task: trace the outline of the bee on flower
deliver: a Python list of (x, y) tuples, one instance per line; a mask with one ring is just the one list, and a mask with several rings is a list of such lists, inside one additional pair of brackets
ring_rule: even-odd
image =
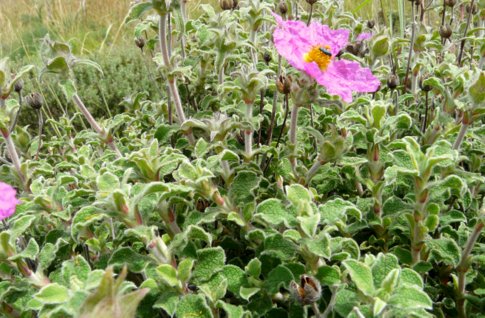
[[(374, 92), (380, 87), (380, 81), (374, 76), (369, 68), (365, 68), (355, 61), (343, 60), (337, 60), (336, 56), (348, 43), (350, 31), (345, 29), (334, 30), (317, 22), (313, 22), (308, 26), (302, 21), (283, 20), (279, 15), (273, 13), (277, 24), (273, 34), (274, 43), (279, 54), (285, 58), (292, 66), (314, 78), (318, 84), (324, 86), (329, 94), (339, 96), (346, 102), (352, 102), (352, 92), (358, 92), (363, 93)], [(366, 40), (370, 35), (366, 33), (358, 40)]]

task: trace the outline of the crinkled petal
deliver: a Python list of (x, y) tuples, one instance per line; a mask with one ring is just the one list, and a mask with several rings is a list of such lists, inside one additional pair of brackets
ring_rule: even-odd
[(350, 31), (346, 29), (338, 29), (334, 30), (330, 28), (326, 25), (323, 25), (315, 21), (312, 21), (309, 27), (309, 31), (307, 35), (312, 43), (322, 45), (330, 45), (332, 55), (336, 55), (347, 45)]
[(357, 37), (356, 41), (364, 41), (369, 39), (373, 36), (372, 33), (360, 33)]
[(0, 221), (10, 216), (15, 213), (16, 205), (20, 202), (16, 197), (16, 190), (12, 187), (6, 183), (0, 182)]
[(273, 40), (279, 54), (285, 58), (292, 66), (300, 70), (304, 71), (306, 62), (304, 62), (303, 57), (316, 43), (311, 43), (308, 31), (308, 27), (302, 21), (285, 21), (279, 16), (273, 13), (277, 23), (277, 26), (273, 33)]
[(369, 68), (364, 68), (358, 63), (354, 61), (342, 60), (336, 60), (330, 64), (327, 70), (319, 75), (316, 79), (319, 84), (325, 86), (329, 94), (338, 95), (346, 102), (352, 102), (352, 92), (374, 92), (380, 87), (380, 81), (374, 76)]
[[(300, 21), (284, 20), (273, 12), (277, 26), (273, 33), (273, 40), (279, 54), (285, 58), (292, 66), (304, 72), (308, 64), (315, 64), (305, 62), (303, 58), (305, 53), (309, 52), (314, 45), (329, 45), (331, 49), (332, 54), (335, 55), (348, 44), (349, 30), (343, 29), (333, 30), (328, 27), (317, 22), (312, 22), (308, 27), (305, 22)], [(309, 75), (313, 76), (310, 72)]]

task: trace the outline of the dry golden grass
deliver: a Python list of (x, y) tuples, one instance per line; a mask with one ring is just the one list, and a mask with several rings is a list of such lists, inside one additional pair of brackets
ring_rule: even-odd
[(82, 49), (90, 49), (83, 46), (94, 38), (98, 44), (113, 35), (119, 27), (129, 8), (130, 0), (3, 0), (0, 9), (0, 24), (2, 28), (0, 35), (1, 50), (0, 54), (7, 55), (13, 53), (16, 49), (28, 46), (38, 38), (48, 33), (54, 37), (66, 41), (78, 38)]

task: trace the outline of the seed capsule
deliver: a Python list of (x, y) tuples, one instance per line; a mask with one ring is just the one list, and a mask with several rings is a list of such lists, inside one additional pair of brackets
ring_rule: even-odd
[(287, 2), (280, 2), (278, 5), (278, 10), (280, 13), (280, 14), (284, 16), (288, 11), (288, 7), (286, 3)]
[(138, 48), (143, 49), (146, 43), (144, 38), (142, 37), (138, 37), (135, 39), (135, 43)]
[(21, 79), (17, 80), (14, 86), (14, 90), (16, 93), (20, 93), (22, 91), (24, 84), (23, 80)]
[(450, 38), (452, 34), (452, 30), (450, 26), (448, 25), (442, 25), (440, 28), (439, 33), (442, 38), (446, 39)]
[(269, 63), (272, 59), (271, 54), (267, 52), (266, 51), (263, 55), (263, 58), (266, 64), (268, 65)]
[(456, 5), (456, 0), (446, 0), (444, 1), (445, 5), (445, 6), (452, 7), (454, 7), (455, 3)]
[(318, 0), (306, 0), (307, 3), (311, 5), (315, 4), (317, 1)]
[(290, 292), (295, 299), (302, 304), (305, 305), (311, 304), (317, 302), (321, 297), (321, 287), (320, 282), (313, 277), (306, 275), (301, 275), (300, 280), (300, 285), (293, 281), (290, 284)]
[(367, 23), (367, 27), (371, 29), (373, 29), (375, 25), (375, 21), (373, 20), (368, 20)]
[(41, 108), (43, 104), (43, 99), (41, 94), (36, 92), (34, 92), (27, 96), (26, 101), (27, 105), (28, 105), (34, 109), (38, 110), (41, 109)]
[(289, 94), (291, 91), (291, 86), (292, 82), (291, 77), (283, 76), (285, 75), (280, 75), (276, 83), (278, 91), (283, 94)]
[(398, 85), (398, 79), (396, 75), (392, 74), (391, 74), (388, 79), (387, 84), (388, 88), (392, 90), (394, 90)]
[(222, 10), (231, 10), (233, 9), (233, 5), (234, 5), (232, 0), (221, 0), (219, 3)]

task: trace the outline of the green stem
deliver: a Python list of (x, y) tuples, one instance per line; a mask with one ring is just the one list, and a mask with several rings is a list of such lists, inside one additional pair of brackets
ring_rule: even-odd
[(1, 132), (6, 142), (7, 150), (8, 152), (13, 165), (21, 181), (23, 186), (26, 187), (25, 183), (26, 179), (24, 175), (21, 170), (21, 164), (17, 151), (10, 134), (7, 129), (1, 129)]
[(453, 149), (455, 150), (459, 150), (466, 134), (469, 125), (464, 123), (462, 123), (459, 133), (453, 145)]
[[(252, 128), (250, 128), (245, 130), (244, 134), (245, 148), (246, 156), (249, 161), (252, 156), (252, 150), (253, 136), (253, 132)], [(252, 124), (252, 120), (253, 106), (252, 102), (246, 104), (246, 119), (250, 125)]]
[(413, 20), (412, 25), (412, 31), (410, 43), (409, 53), (407, 61), (406, 73), (403, 88), (404, 86), (404, 91), (406, 91), (407, 82), (409, 77), (409, 73), (411, 68), (411, 62), (414, 45), (416, 34), (416, 26), (415, 7), (414, 2), (411, 3), (412, 11), (412, 16)]
[(290, 161), (294, 170), (296, 167), (296, 148), (297, 130), (298, 110), (298, 106), (295, 102), (294, 104), (291, 113), (290, 128), (289, 135), (290, 146), (294, 147), (292, 156)]
[(464, 49), (465, 44), (466, 40), (466, 36), (468, 32), (468, 28), (469, 29), (472, 17), (473, 8), (475, 1), (476, 0), (472, 0), (469, 6), (470, 6), (470, 9), (468, 13), (467, 21), (466, 26), (464, 32), (463, 38), (460, 45), (460, 49), (458, 57), (458, 65), (461, 66), (462, 66), (462, 60)]
[(476, 225), (474, 229), (467, 242), (462, 254), (461, 260), (456, 269), (458, 273), (458, 282), (457, 305), (457, 310), (460, 318), (466, 318), (467, 316), (465, 308), (466, 277), (467, 272), (469, 267), (469, 256), (485, 225), (483, 222), (479, 221)]
[[(168, 50), (166, 34), (166, 15), (160, 15), (159, 24), (159, 38), (162, 57), (165, 66), (168, 68), (169, 72), (172, 70), (172, 67)], [(182, 105), (175, 79), (173, 78), (168, 80), (170, 93), (173, 99), (178, 120), (181, 126), (186, 120), (185, 114)], [(195, 139), (191, 131), (188, 131), (186, 134), (187, 138), (192, 145), (195, 144)]]

